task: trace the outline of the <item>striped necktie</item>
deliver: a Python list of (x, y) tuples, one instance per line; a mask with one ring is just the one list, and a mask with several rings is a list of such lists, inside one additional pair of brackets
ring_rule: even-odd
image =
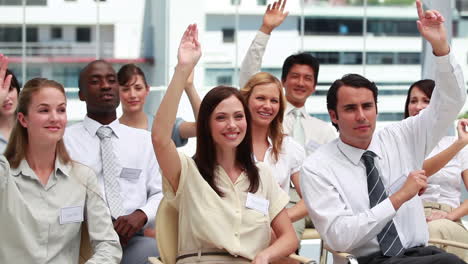
[[(370, 208), (372, 208), (376, 205), (387, 198), (387, 194), (382, 181), (379, 175), (379, 173), (374, 163), (374, 157), (377, 155), (371, 151), (367, 151), (363, 154), (362, 159), (366, 168), (368, 189), (369, 200), (370, 204)], [(402, 254), (404, 249), (395, 226), (393, 220), (390, 220), (384, 227), (380, 233), (377, 236), (381, 251), (384, 256), (398, 256)]]
[(107, 126), (101, 126), (96, 133), (100, 140), (101, 155), (104, 183), (107, 201), (112, 217), (115, 219), (124, 214), (122, 199), (120, 193), (120, 186), (118, 181), (119, 173), (119, 167), (117, 163), (117, 159), (113, 150), (111, 136), (113, 132), (111, 128)]

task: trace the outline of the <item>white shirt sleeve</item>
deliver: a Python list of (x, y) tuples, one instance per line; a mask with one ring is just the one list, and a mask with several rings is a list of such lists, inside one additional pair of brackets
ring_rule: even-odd
[(289, 174), (290, 176), (297, 172), (301, 170), (303, 162), (305, 158), (305, 151), (303, 147), (293, 139), (288, 136), (284, 138), (286, 146), (287, 146), (287, 154), (290, 160), (289, 162), (290, 166), (290, 172)]
[(395, 130), (388, 130), (395, 135), (391, 135), (398, 137), (400, 141), (407, 145), (408, 151), (413, 154), (417, 164), (422, 164), (425, 157), (429, 154), (439, 141), (445, 134), (448, 128), (456, 118), (464, 104), (466, 95), (462, 71), (459, 64), (455, 60), (454, 55), (451, 53), (445, 56), (436, 57), (436, 63), (437, 67), (435, 82), (436, 87), (433, 92), (429, 106), (420, 112), (417, 116), (408, 118), (394, 126)]
[[(385, 225), (394, 217), (396, 213), (391, 202), (388, 198), (383, 201), (372, 208), (356, 214), (347, 206), (337, 189), (338, 184), (333, 182), (332, 177), (327, 177), (324, 169), (318, 172), (314, 169), (320, 167), (320, 164), (315, 164), (316, 161), (307, 158), (304, 163), (301, 172), (301, 188), (303, 190), (303, 195), (309, 214), (313, 220), (315, 226), (328, 246), (334, 250), (348, 252), (363, 245), (376, 237)], [(331, 166), (330, 163), (325, 166)], [(353, 199), (351, 196), (347, 198)]]
[(147, 201), (145, 205), (139, 209), (143, 211), (147, 216), (148, 220), (146, 226), (154, 227), (156, 213), (160, 203), (163, 197), (162, 186), (162, 180), (158, 164), (155, 157), (154, 152), (151, 147), (150, 153), (152, 154), (149, 160), (146, 178), (147, 190)]
[(239, 84), (241, 89), (245, 85), (250, 78), (252, 76), (261, 70), (262, 59), (269, 39), (271, 36), (260, 31), (259, 30), (251, 44), (241, 65), (239, 75)]

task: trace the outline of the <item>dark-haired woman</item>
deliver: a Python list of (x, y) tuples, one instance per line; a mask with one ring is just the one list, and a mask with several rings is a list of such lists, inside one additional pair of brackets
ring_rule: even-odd
[[(468, 191), (468, 148), (464, 147), (468, 144), (468, 133), (464, 127), (468, 124), (468, 120), (460, 120), (457, 127), (458, 137), (448, 136), (442, 138), (429, 155), (424, 162), (423, 168), (429, 177), (427, 190), (420, 196), (423, 200), (429, 229), (430, 237), (433, 238), (452, 240), (465, 243), (468, 241), (468, 231), (462, 224), (460, 219), (468, 214), (468, 199), (460, 203), (461, 188), (463, 184)], [(405, 118), (417, 115), (429, 105), (435, 85), (434, 80), (420, 80), (411, 85), (405, 105)], [(466, 261), (468, 261), (468, 251), (451, 247), (447, 247), (447, 252), (455, 254)]]
[[(118, 71), (117, 75), (120, 88), (119, 92), (123, 113), (119, 119), (120, 123), (131, 127), (144, 129), (151, 131), (153, 121), (154, 117), (144, 112), (144, 106), (146, 99), (150, 92), (150, 88), (146, 80), (144, 72), (137, 66), (133, 64), (126, 64)], [(196, 136), (196, 126), (195, 122), (186, 122), (181, 118), (177, 118), (172, 131), (172, 138), (178, 148), (187, 144), (189, 138)], [(195, 90), (193, 83), (193, 73), (192, 73), (186, 83), (184, 88), (191, 104), (196, 118), (199, 109), (200, 101), (198, 94)]]
[[(86, 264), (102, 263), (115, 264), (120, 263), (122, 252), (118, 237), (113, 228), (110, 215), (98, 188), (96, 176), (91, 169), (71, 160), (64, 145), (63, 136), (67, 121), (65, 92), (63, 86), (57, 82), (41, 78), (35, 78), (25, 84), (18, 101), (18, 115), (4, 156), (0, 156), (0, 217), (1, 221), (0, 248), (0, 263), (39, 263), (60, 264), (65, 263), (78, 264), (82, 222), (86, 221), (90, 238), (94, 253)], [(5, 77), (6, 59), (0, 54), (0, 99), (7, 97), (11, 76)]]
[[(157, 113), (153, 130), (153, 144), (163, 177), (165, 197), (179, 212), (179, 239), (177, 263), (194, 263), (202, 260), (208, 263), (268, 263), (290, 254), (297, 248), (297, 239), (284, 207), (289, 201), (288, 195), (281, 189), (264, 165), (256, 166), (252, 154), (249, 110), (238, 90), (231, 87), (217, 87), (208, 92), (201, 104), (197, 122), (197, 149), (193, 159), (178, 152), (170, 139), (170, 132), (176, 116), (178, 102), (183, 91), (184, 83), (200, 57), (201, 52), (196, 25), (190, 25), (184, 34), (178, 52), (178, 64), (171, 82)], [(270, 245), (270, 226), (274, 230), (278, 238), (274, 243)]]
[(15, 75), (11, 71), (7, 69), (6, 72), (6, 76), (11, 76), (10, 86), (7, 94), (4, 100), (0, 101), (1, 105), (0, 106), (0, 153), (3, 153), (5, 150), (12, 130), (16, 120), (16, 110), (18, 102), (18, 97), (20, 90), (20, 86), (18, 81)]

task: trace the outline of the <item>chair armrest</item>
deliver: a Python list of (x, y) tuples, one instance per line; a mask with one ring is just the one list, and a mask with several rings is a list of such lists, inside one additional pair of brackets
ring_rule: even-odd
[(331, 252), (334, 256), (337, 256), (343, 259), (347, 259), (349, 264), (358, 264), (358, 262), (357, 258), (353, 255), (349, 253), (343, 252), (341, 252), (335, 251), (330, 248), (326, 245), (324, 245), (324, 247), (327, 251)]
[(148, 257), (148, 259), (149, 263), (154, 264), (164, 264), (159, 260), (157, 259), (159, 258), (153, 257)]
[(320, 235), (316, 229), (310, 228), (306, 228), (302, 236), (302, 239), (320, 239)]
[(463, 249), (468, 249), (468, 244), (464, 243), (447, 240), (439, 239), (429, 239), (429, 243), (432, 244), (439, 244), (447, 246), (451, 246)]
[(316, 264), (316, 261), (309, 259), (305, 257), (294, 254), (291, 254), (289, 257), (289, 258), (297, 261), (304, 264)]

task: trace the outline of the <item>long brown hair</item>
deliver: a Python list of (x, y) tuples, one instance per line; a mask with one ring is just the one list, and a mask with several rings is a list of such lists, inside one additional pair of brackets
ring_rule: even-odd
[[(4, 154), (12, 168), (17, 168), (23, 159), (25, 159), (28, 145), (28, 137), (27, 128), (23, 127), (17, 118), (14, 126), (6, 149)], [(55, 81), (42, 78), (35, 78), (28, 81), (24, 86), (19, 95), (17, 112), (27, 116), (28, 114), (28, 109), (31, 103), (33, 95), (35, 94), (44, 88), (54, 88), (60, 91), (65, 97), (65, 91), (63, 86), (59, 83)], [(70, 163), (71, 159), (66, 149), (62, 138), (57, 143), (56, 150), (56, 154), (64, 164)]]
[(117, 77), (120, 86), (132, 85), (132, 84), (137, 81), (133, 78), (138, 75), (142, 77), (143, 82), (147, 88), (148, 86), (145, 75), (143, 71), (139, 67), (134, 64), (127, 64), (123, 66), (122, 66), (119, 71), (118, 70)]
[(286, 104), (285, 96), (284, 96), (281, 83), (277, 78), (269, 73), (263, 72), (259, 72), (251, 77), (244, 87), (241, 88), (241, 93), (247, 103), (248, 103), (254, 88), (259, 85), (268, 84), (274, 84), (277, 86), (279, 93), (279, 110), (276, 116), (272, 121), (269, 126), (268, 132), (268, 136), (272, 142), (272, 151), (271, 155), (275, 162), (278, 160), (279, 155), (281, 151), (284, 136), (283, 127), (283, 120)]
[(416, 87), (420, 89), (430, 100), (435, 87), (435, 83), (434, 80), (428, 79), (423, 79), (413, 83), (410, 87), (408, 91), (406, 100), (405, 105), (404, 119), (408, 118), (409, 116), (409, 112), (408, 108), (411, 98), (411, 91)]
[(244, 100), (240, 93), (236, 88), (225, 86), (218, 86), (209, 91), (202, 100), (199, 111), (197, 121), (197, 147), (194, 159), (199, 171), (203, 177), (212, 188), (220, 197), (225, 196), (217, 186), (215, 181), (216, 157), (216, 148), (211, 134), (210, 123), (210, 118), (214, 110), (220, 102), (234, 95), (242, 104), (244, 109), (247, 126), (246, 134), (241, 143), (237, 146), (236, 153), (236, 163), (240, 165), (246, 172), (250, 183), (248, 191), (254, 193), (258, 190), (259, 184), (259, 173), (252, 155), (252, 142), (250, 120), (250, 113)]

